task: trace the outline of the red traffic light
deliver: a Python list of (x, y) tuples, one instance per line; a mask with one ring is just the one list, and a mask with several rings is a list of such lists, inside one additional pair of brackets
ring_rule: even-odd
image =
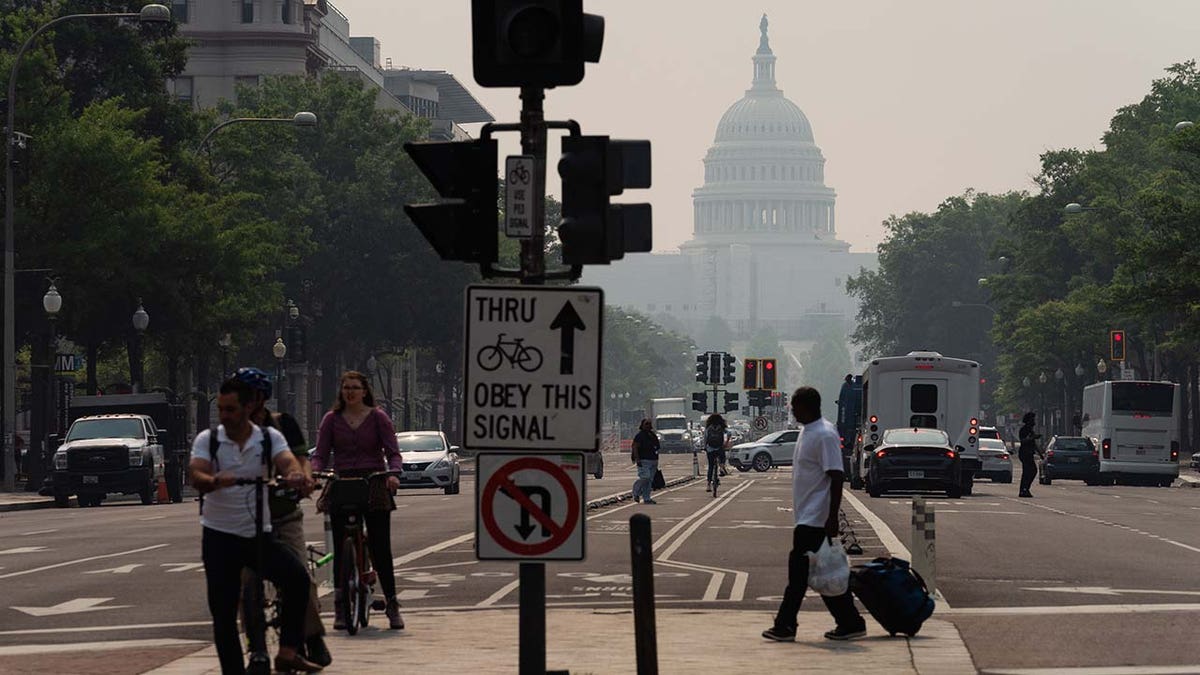
[(1118, 331), (1113, 333), (1113, 337), (1114, 341), (1118, 341), (1119, 342), (1123, 340), (1123, 333)]
[(774, 361), (768, 360), (765, 363), (765, 368), (769, 370), (773, 369), (774, 367)]

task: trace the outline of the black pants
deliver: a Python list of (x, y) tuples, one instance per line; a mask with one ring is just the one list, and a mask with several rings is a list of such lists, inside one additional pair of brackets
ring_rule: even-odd
[[(395, 580), (390, 538), (390, 511), (371, 511), (363, 516), (367, 532), (369, 555), (374, 569), (377, 573), (381, 589), (385, 597), (389, 599), (395, 595)], [(346, 535), (347, 527), (346, 516), (331, 516), (333, 539), (336, 545), (334, 560), (334, 580), (341, 580), (341, 543)]]
[[(816, 552), (826, 538), (825, 529), (812, 526), (796, 525), (793, 532), (793, 544), (788, 561), (788, 583), (779, 609), (775, 619), (775, 627), (794, 630), (797, 624), (798, 615), (808, 584), (809, 561), (806, 552)], [(865, 626), (865, 622), (855, 606), (851, 595), (848, 591), (841, 596), (831, 597), (822, 596), (822, 600), (840, 628), (853, 629), (860, 629)]]
[(241, 537), (203, 527), (202, 538), (202, 556), (207, 584), (207, 599), (213, 622), (213, 635), (223, 675), (244, 673), (245, 666), (242, 648), (238, 637), (237, 616), (243, 567), (248, 567), (257, 571), (279, 588), (281, 607), (280, 645), (297, 648), (303, 644), (304, 619), (309, 597), (309, 580), (306, 568), (271, 535), (263, 535), (263, 569), (258, 571), (258, 553), (255, 539)]
[(1020, 484), (1021, 493), (1028, 492), (1037, 475), (1037, 465), (1033, 457), (1020, 457), (1022, 469)]
[(724, 448), (715, 450), (710, 448), (706, 449), (707, 463), (707, 481), (711, 484), (718, 475), (720, 466), (725, 460), (725, 452)]

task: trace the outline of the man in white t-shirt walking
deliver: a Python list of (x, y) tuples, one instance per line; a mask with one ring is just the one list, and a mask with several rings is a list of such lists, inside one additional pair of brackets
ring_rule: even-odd
[[(270, 535), (270, 515), (263, 514), (263, 540), (256, 539), (255, 485), (238, 485), (237, 480), (261, 477), (266, 469), (284, 476), (293, 487), (303, 487), (306, 478), (282, 434), (274, 428), (260, 428), (249, 419), (256, 392), (247, 383), (231, 378), (220, 385), (217, 410), (221, 424), (217, 429), (216, 451), (212, 453), (211, 430), (201, 431), (194, 441), (189, 468), (193, 486), (205, 496), (201, 506), (202, 554), (207, 585), (207, 600), (213, 623), (214, 640), (223, 675), (245, 673), (245, 665), (236, 622), (243, 567), (258, 569), (260, 545), (262, 549), (262, 569), (256, 570), (279, 588), (281, 602), (280, 648), (274, 664), (278, 672), (316, 672), (322, 669), (296, 652), (304, 644), (304, 620), (309, 597), (309, 577), (303, 564)], [(263, 486), (262, 505), (267, 505), (267, 487)], [(271, 455), (264, 459), (264, 437)]]
[[(793, 532), (793, 543), (788, 562), (788, 583), (772, 628), (762, 632), (763, 637), (775, 641), (794, 641), (799, 610), (808, 585), (809, 561), (807, 552), (816, 552), (827, 537), (839, 546), (839, 514), (844, 478), (839, 436), (834, 425), (822, 418), (820, 408), (821, 400), (819, 392), (810, 387), (801, 387), (793, 394), (791, 404), (795, 419), (804, 426), (795, 446), (793, 457), (793, 490), (795, 525)], [(823, 634), (829, 640), (848, 640), (866, 636), (865, 623), (848, 591), (841, 596), (821, 598), (836, 621), (836, 628)]]

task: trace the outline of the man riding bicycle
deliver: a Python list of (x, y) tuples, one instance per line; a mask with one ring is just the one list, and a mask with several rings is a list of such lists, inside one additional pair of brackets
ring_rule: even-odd
[[(265, 405), (272, 395), (273, 389), (269, 374), (257, 368), (243, 366), (234, 373), (233, 378), (250, 386), (256, 392), (250, 414), (252, 422), (264, 428), (275, 428), (281, 432), (306, 478), (304, 487), (294, 492), (294, 498), (279, 496), (272, 492), (269, 500), (272, 528), (280, 542), (303, 563), (308, 555), (303, 525), (303, 511), (297, 499), (311, 494), (314, 485), (304, 436), (297, 421), (288, 413), (272, 412)], [(325, 629), (321, 619), (316, 582), (310, 579), (309, 603), (305, 618), (305, 655), (312, 662), (322, 666), (330, 665), (332, 658), (324, 642)], [(244, 582), (250, 576), (247, 571), (243, 576)]]
[[(289, 486), (300, 489), (307, 480), (281, 432), (275, 429), (258, 427), (250, 418), (256, 390), (236, 379), (228, 379), (219, 388), (218, 407), (220, 427), (200, 432), (194, 441), (189, 467), (192, 484), (201, 494), (202, 554), (215, 644), (223, 674), (246, 672), (237, 626), (237, 612), (243, 568), (249, 567), (276, 585), (281, 601), (280, 648), (274, 664), (278, 671), (318, 672), (323, 668), (297, 653), (304, 641), (304, 618), (309, 596), (309, 579), (304, 565), (270, 534), (270, 522), (263, 522), (263, 537), (256, 537), (255, 489), (262, 489), (265, 503), (267, 486), (239, 485), (239, 481), (263, 477), (264, 465), (285, 476)], [(270, 459), (264, 458), (264, 435), (269, 435)], [(217, 433), (216, 452), (210, 450), (210, 434)]]
[(719, 481), (720, 466), (727, 460), (725, 450), (727, 423), (720, 414), (714, 413), (707, 418), (704, 433), (704, 440), (708, 465), (707, 470), (707, 492), (713, 491), (714, 481)]

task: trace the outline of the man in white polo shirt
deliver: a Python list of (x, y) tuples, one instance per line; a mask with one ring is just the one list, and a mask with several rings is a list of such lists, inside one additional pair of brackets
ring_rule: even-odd
[[(304, 618), (309, 596), (309, 577), (302, 563), (270, 535), (270, 515), (263, 514), (263, 541), (256, 540), (255, 485), (237, 485), (237, 480), (259, 478), (269, 466), (297, 488), (303, 485), (306, 478), (282, 434), (274, 428), (261, 428), (250, 421), (255, 392), (249, 385), (234, 378), (223, 382), (219, 391), (216, 453), (212, 453), (211, 430), (202, 431), (194, 441), (189, 467), (193, 486), (205, 496), (201, 506), (202, 554), (206, 578), (208, 603), (213, 622), (213, 634), (223, 675), (245, 673), (245, 665), (236, 622), (243, 567), (258, 569), (260, 545), (262, 549), (262, 576), (277, 585), (281, 600), (280, 650), (275, 660), (275, 670), (285, 672), (317, 672), (322, 668), (296, 653), (303, 642)], [(264, 432), (269, 434), (270, 462), (264, 456)], [(262, 503), (266, 508), (268, 491), (264, 485)]]
[[(839, 515), (844, 475), (839, 436), (834, 425), (821, 417), (821, 394), (811, 387), (801, 387), (793, 394), (791, 403), (794, 417), (803, 427), (795, 446), (793, 458), (793, 491), (795, 526), (793, 532), (793, 544), (788, 563), (788, 583), (772, 628), (762, 632), (764, 638), (777, 641), (791, 641), (795, 639), (798, 613), (808, 585), (809, 560), (806, 552), (816, 552), (827, 537), (839, 546)], [(823, 634), (829, 640), (848, 640), (866, 636), (865, 623), (848, 591), (839, 597), (821, 597), (836, 621), (836, 628)]]

